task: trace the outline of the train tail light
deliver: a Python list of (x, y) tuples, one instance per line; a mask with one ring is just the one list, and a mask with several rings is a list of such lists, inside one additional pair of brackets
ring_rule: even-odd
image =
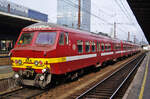
[(39, 61), (39, 64), (42, 65), (44, 63), (41, 61)]
[(15, 60), (15, 64), (19, 63), (18, 62), (18, 60)]

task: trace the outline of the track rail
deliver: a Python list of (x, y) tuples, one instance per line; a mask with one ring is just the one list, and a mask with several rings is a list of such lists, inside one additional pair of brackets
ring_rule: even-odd
[(39, 95), (47, 91), (48, 90), (44, 90), (33, 87), (32, 88), (24, 87), (22, 88), (21, 88), (17, 90), (10, 92), (0, 95), (0, 99), (29, 99)]
[(15, 88), (16, 87), (18, 86), (16, 85), (14, 80), (11, 78), (3, 78), (5, 79), (0, 79), (0, 92), (6, 91), (6, 90)]
[(130, 76), (136, 69), (142, 61), (144, 59), (145, 55), (146, 54), (143, 54), (125, 64), (122, 68), (119, 69), (103, 80), (99, 82), (95, 85), (76, 98), (77, 99), (84, 99), (88, 98), (97, 99), (113, 99), (119, 90), (125, 83), (126, 81)]

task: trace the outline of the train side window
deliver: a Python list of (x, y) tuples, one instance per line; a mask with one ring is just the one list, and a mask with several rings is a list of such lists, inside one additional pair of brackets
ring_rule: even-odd
[(69, 44), (69, 40), (68, 33), (67, 31), (65, 34), (65, 39), (67, 46)]
[(105, 44), (105, 51), (109, 50), (108, 49), (108, 44)]
[(90, 52), (90, 44), (88, 40), (86, 43), (85, 41), (85, 52)]
[(78, 51), (79, 53), (83, 53), (83, 41), (82, 40), (78, 40), (77, 43)]
[(100, 42), (97, 42), (97, 51), (101, 51), (100, 44)]
[(111, 51), (111, 44), (108, 44), (108, 50)]
[(116, 43), (115, 46), (115, 50), (119, 49), (117, 48), (118, 46)]
[(119, 50), (121, 50), (121, 44), (119, 44)]
[(99, 42), (97, 42), (97, 53), (99, 50)]
[(101, 50), (104, 51), (104, 43), (102, 43), (101, 46)]
[(95, 46), (95, 42), (92, 42), (92, 52), (95, 52), (96, 51)]
[(59, 39), (59, 45), (64, 45), (64, 35), (65, 34), (61, 33)]
[(120, 50), (121, 49), (121, 45), (120, 44), (116, 44), (115, 47), (116, 50)]
[(99, 51), (101, 51), (101, 48), (100, 43), (99, 41), (98, 48), (99, 46)]

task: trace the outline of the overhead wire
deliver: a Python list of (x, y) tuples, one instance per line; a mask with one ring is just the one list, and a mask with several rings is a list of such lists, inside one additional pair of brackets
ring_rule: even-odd
[[(111, 23), (104, 19), (88, 11), (84, 8), (80, 9), (84, 12), (85, 12), (99, 19), (104, 22), (106, 22), (106, 23), (111, 25)], [(71, 1), (66, 2), (65, 0), (63, 0), (63, 1), (69, 4), (71, 4), (71, 6), (72, 6), (72, 2), (75, 6), (72, 7), (74, 7), (78, 8), (79, 5), (78, 5)]]
[[(81, 11), (85, 12), (85, 13), (87, 13), (95, 17), (100, 20), (103, 21), (104, 23), (99, 23), (98, 21), (97, 24), (101, 25), (101, 24), (114, 25), (114, 23), (111, 23), (106, 20), (88, 11), (84, 8), (81, 9)], [(79, 5), (72, 1), (66, 1), (66, 0), (63, 0), (64, 2), (71, 6), (78, 9)], [(126, 16), (128, 18), (128, 20), (131, 20), (131, 17), (130, 17), (126, 14), (126, 12), (123, 10), (123, 8), (120, 6), (120, 4), (118, 3), (118, 1), (115, 1), (116, 3), (120, 8), (122, 11)], [(132, 25), (132, 23), (121, 23), (122, 25)], [(125, 30), (122, 30), (122, 29), (118, 29), (121, 30), (122, 32), (127, 32)], [(107, 14), (107, 16), (112, 16)], [(103, 11), (100, 9), (100, 11)], [(105, 13), (106, 14), (106, 13)]]

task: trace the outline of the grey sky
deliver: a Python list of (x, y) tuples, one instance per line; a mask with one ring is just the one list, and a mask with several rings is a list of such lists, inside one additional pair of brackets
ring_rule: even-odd
[[(129, 7), (127, 4), (126, 0), (109, 0), (109, 3), (108, 0), (92, 0), (92, 10), (91, 8), (92, 13), (93, 13), (98, 16), (107, 21), (105, 22), (99, 19), (97, 19), (93, 16), (91, 16), (91, 31), (94, 32), (105, 32), (112, 36), (113, 32), (113, 25), (110, 25), (109, 23), (113, 24), (115, 21), (117, 24), (117, 38), (125, 40), (127, 40), (128, 32), (132, 33), (131, 34), (131, 39), (133, 42), (133, 38), (135, 34), (138, 41), (141, 41), (143, 37), (144, 41), (145, 39), (144, 35), (143, 33), (136, 21), (135, 17), (134, 17), (132, 12), (131, 12)], [(7, 0), (18, 4), (19, 4), (32, 9), (37, 10), (41, 12), (45, 13), (49, 15), (49, 22), (51, 22), (56, 23), (57, 19), (57, 0), (12, 0)]]

